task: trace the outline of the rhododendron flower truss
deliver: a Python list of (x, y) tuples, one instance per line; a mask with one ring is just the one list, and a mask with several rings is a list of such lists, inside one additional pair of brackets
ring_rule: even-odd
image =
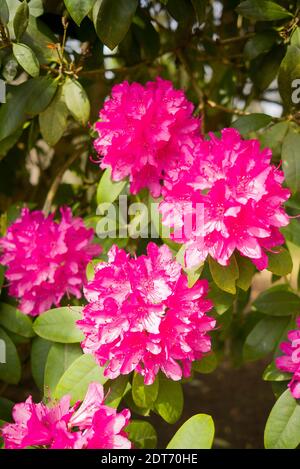
[(129, 424), (130, 412), (126, 408), (119, 413), (114, 409), (105, 405), (102, 385), (97, 383), (90, 383), (85, 399), (82, 403), (78, 402), (71, 408), (70, 403), (70, 396), (64, 396), (59, 402), (46, 405), (42, 403), (34, 403), (31, 396), (23, 403), (16, 404), (13, 409), (13, 415), (14, 423), (5, 424), (0, 431), (4, 440), (5, 449), (20, 449), (34, 446), (47, 449), (131, 449), (131, 444), (123, 429)]
[(53, 304), (59, 306), (60, 302), (64, 295), (73, 295), (79, 299), (82, 295), (82, 288), (85, 278), (85, 270), (89, 261), (100, 253), (101, 247), (96, 244), (92, 244), (93, 230), (85, 227), (82, 218), (72, 217), (71, 208), (61, 208), (61, 222), (55, 222), (53, 214), (47, 217), (40, 211), (30, 212), (27, 208), (23, 208), (20, 217), (8, 228), (6, 236), (0, 240), (0, 250), (2, 254), (0, 258), (0, 263), (7, 266), (6, 277), (9, 283), (9, 294), (20, 300), (20, 308), (25, 314), (38, 315), (50, 308)]
[(300, 399), (300, 316), (297, 320), (297, 324), (298, 328), (295, 330), (289, 331), (288, 336), (288, 341), (281, 343), (280, 347), (284, 355), (277, 358), (276, 363), (277, 368), (285, 372), (292, 373), (293, 375), (289, 385), (290, 390), (292, 394), (296, 399)]
[(198, 281), (192, 288), (188, 288), (186, 276), (182, 272), (181, 267), (173, 258), (168, 246), (159, 247), (153, 243), (148, 243), (147, 254), (131, 259), (127, 253), (114, 245), (110, 250), (108, 263), (101, 263), (96, 267), (94, 279), (85, 287), (85, 295), (89, 303), (83, 310), (83, 319), (77, 322), (86, 337), (82, 345), (85, 353), (92, 353), (101, 366), (106, 366), (105, 375), (113, 379), (122, 374), (127, 374), (135, 370), (143, 376), (146, 384), (152, 384), (159, 369), (172, 380), (180, 380), (182, 376), (190, 376), (192, 361), (201, 359), (203, 355), (211, 350), (211, 342), (207, 333), (215, 327), (215, 320), (205, 314), (213, 307), (211, 301), (205, 298), (209, 286), (206, 280)]
[(193, 105), (185, 97), (183, 91), (174, 89), (171, 82), (158, 78), (153, 82), (149, 82), (144, 86), (138, 83), (132, 83), (124, 82), (113, 87), (111, 96), (105, 103), (103, 108), (100, 112), (100, 121), (94, 125), (99, 135), (94, 144), (96, 150), (103, 158), (99, 160), (101, 168), (112, 167), (112, 180), (119, 181), (129, 176), (131, 193), (135, 194), (143, 188), (148, 188), (154, 197), (158, 197), (161, 192), (161, 182), (167, 174), (174, 177), (180, 168), (189, 166), (192, 159), (192, 149), (198, 138), (200, 123), (198, 119), (192, 117)]
[[(243, 140), (236, 129), (223, 129), (220, 139), (210, 133), (210, 139), (201, 141), (194, 150), (194, 162), (188, 171), (182, 170), (176, 181), (168, 179), (163, 190), (164, 198), (160, 205), (163, 223), (175, 229), (172, 235), (177, 242), (186, 243), (185, 258), (187, 267), (193, 267), (202, 263), (209, 255), (225, 267), (236, 248), (242, 256), (248, 257), (261, 270), (268, 266), (267, 252), (284, 243), (284, 239), (278, 228), (289, 224), (289, 219), (282, 206), (290, 194), (289, 190), (281, 187), (284, 177), (283, 172), (271, 164), (271, 151), (267, 149), (261, 150), (258, 140)], [(192, 229), (183, 229), (184, 217), (188, 211), (185, 204), (190, 204), (190, 217), (194, 217)], [(199, 223), (194, 222), (198, 210), (204, 214)]]

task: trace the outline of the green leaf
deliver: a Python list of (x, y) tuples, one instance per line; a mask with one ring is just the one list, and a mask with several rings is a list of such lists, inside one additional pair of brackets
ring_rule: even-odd
[(213, 420), (210, 415), (202, 414), (197, 414), (192, 417), (185, 422), (179, 429), (175, 434), (167, 446), (167, 449), (210, 449), (212, 446), (214, 437), (215, 429)]
[(83, 125), (87, 124), (90, 114), (90, 103), (86, 93), (84, 89), (78, 81), (73, 79), (67, 78), (63, 86), (63, 90), (65, 102), (68, 109), (74, 118), (76, 120)]
[(10, 400), (3, 397), (0, 397), (0, 419), (4, 421), (9, 422), (12, 420), (12, 409), (14, 405), (14, 402)]
[(239, 118), (232, 123), (232, 127), (237, 129), (243, 135), (247, 134), (251, 132), (254, 132), (262, 128), (267, 126), (271, 121), (272, 123), (272, 117), (262, 113), (253, 113), (253, 114), (245, 116), (243, 116)]
[[(298, 80), (300, 76), (300, 50), (296, 45), (292, 45), (288, 47), (286, 54), (283, 59), (280, 66), (278, 74), (278, 88), (284, 104), (288, 108), (293, 106), (298, 103), (294, 103), (294, 93), (293, 84), (294, 80)], [(298, 98), (299, 93), (295, 90)], [(297, 85), (299, 89), (299, 81)]]
[(56, 343), (52, 345), (48, 355), (45, 367), (44, 382), (44, 394), (51, 397), (54, 393), (57, 385), (60, 379), (64, 373), (76, 359), (82, 355), (82, 351), (80, 345), (76, 344), (64, 344)]
[(220, 289), (213, 283), (211, 283), (209, 289), (208, 296), (213, 302), (214, 307), (218, 314), (221, 315), (225, 313), (232, 305), (235, 297), (232, 295)]
[(218, 364), (218, 360), (216, 354), (212, 352), (206, 355), (201, 359), (193, 362), (192, 367), (193, 370), (200, 373), (205, 374), (209, 374), (216, 370)]
[(23, 0), (23, 1), (18, 7), (15, 14), (13, 21), (13, 25), (15, 36), (18, 43), (20, 39), (25, 32), (27, 28), (29, 20), (29, 8), (26, 0)]
[(117, 379), (109, 380), (104, 384), (105, 393), (107, 396), (105, 400), (105, 404), (110, 406), (111, 407), (117, 408), (119, 405), (123, 397), (128, 384), (129, 376), (127, 375), (121, 375), (116, 378)]
[[(289, 133), (286, 137), (283, 142), (282, 152), (283, 170), (285, 175), (285, 179), (288, 186), (294, 193), (300, 190), (300, 135), (295, 133)], [(299, 58), (300, 61), (300, 55)]]
[(82, 307), (71, 306), (69, 307), (61, 307), (47, 311), (38, 317), (34, 323), (33, 327), (36, 334), (43, 338), (54, 342), (67, 343), (75, 343), (80, 342), (84, 339), (84, 335), (76, 324), (78, 320), (82, 319), (81, 310), (82, 312)]
[(45, 367), (49, 351), (52, 345), (52, 342), (46, 340), (39, 337), (35, 337), (32, 343), (31, 354), (31, 367), (32, 375), (36, 384), (40, 390), (43, 390), (44, 384), (44, 379)]
[(296, 46), (300, 48), (300, 27), (296, 27), (290, 39), (290, 44), (294, 46)]
[(285, 47), (275, 44), (270, 51), (266, 54), (260, 56), (252, 62), (251, 67), (249, 71), (250, 77), (258, 91), (264, 91), (273, 81), (277, 76), (279, 68), (284, 56), (285, 52)]
[(277, 253), (269, 253), (268, 256), (269, 261), (267, 270), (271, 271), (274, 274), (279, 276), (283, 276), (287, 275), (292, 272), (293, 266), (293, 262), (290, 254), (288, 250), (282, 247), (278, 248), (279, 252)]
[(278, 399), (270, 413), (265, 429), (264, 440), (266, 449), (295, 449), (300, 443), (300, 404), (292, 396), (288, 388)]
[(244, 345), (243, 352), (244, 359), (247, 361), (252, 361), (257, 360), (274, 351), (279, 342), (282, 335), (289, 322), (290, 317), (280, 317), (276, 318), (272, 317), (267, 317), (260, 320), (255, 326), (247, 337)]
[(7, 137), (1, 141), (0, 150), (0, 161), (8, 152), (19, 140), (22, 134), (23, 129), (19, 129), (14, 133), (8, 137)]
[(223, 266), (218, 263), (213, 259), (209, 256), (209, 266), (212, 277), (217, 286), (222, 290), (232, 294), (236, 294), (236, 281), (239, 276), (239, 272), (238, 265), (234, 256), (234, 255), (230, 258), (230, 262), (228, 266)]
[(244, 49), (244, 55), (247, 60), (252, 60), (260, 55), (268, 52), (271, 48), (275, 42), (277, 37), (278, 37), (276, 33), (272, 31), (267, 31), (260, 33), (256, 33), (255, 36), (250, 38), (247, 42)]
[(33, 82), (33, 87), (31, 95), (29, 100), (26, 106), (26, 113), (32, 116), (34, 116), (42, 112), (47, 108), (54, 96), (57, 89), (58, 84), (57, 80), (54, 80), (47, 76), (36, 78)]
[(4, 303), (0, 303), (0, 325), (12, 332), (19, 335), (23, 337), (27, 337), (29, 338), (35, 336), (32, 326), (32, 322), (29, 317), (20, 311), (16, 308), (8, 304)]
[(15, 44), (14, 42), (13, 47), (13, 52), (16, 59), (21, 66), (27, 73), (33, 77), (37, 77), (39, 74), (39, 63), (37, 58), (33, 51), (26, 45), (21, 43)]
[(183, 408), (184, 401), (182, 387), (179, 382), (169, 380), (162, 375), (159, 375), (159, 390), (157, 398), (154, 405), (156, 411), (167, 423), (172, 424), (176, 423), (181, 416)]
[(9, 21), (9, 9), (6, 0), (0, 0), (0, 18), (1, 22), (6, 26)]
[[(21, 365), (17, 350), (14, 344), (10, 338), (2, 328), (0, 328), (0, 380), (4, 381), (11, 384), (16, 384), (20, 381), (21, 377)], [(1, 362), (4, 357), (5, 363)]]
[(152, 449), (156, 448), (157, 442), (157, 437), (156, 432), (153, 426), (148, 422), (144, 421), (132, 420), (126, 428), (125, 430), (128, 435), (129, 440), (134, 444), (134, 448), (139, 449)]
[(261, 0), (247, 0), (240, 3), (236, 9), (237, 12), (248, 19), (252, 19), (258, 21), (271, 21), (283, 19), (292, 17), (293, 15), (284, 8), (276, 3), (271, 1)]
[(99, 7), (95, 9), (99, 10), (94, 13), (94, 23), (97, 34), (104, 44), (108, 46), (112, 50), (122, 41), (130, 27), (132, 20), (138, 5), (138, 0), (102, 0)]
[(61, 88), (59, 88), (54, 98), (49, 106), (46, 110), (39, 115), (39, 120), (41, 132), (43, 137), (47, 142), (50, 146), (54, 146), (60, 139), (63, 135), (66, 129), (67, 125), (68, 109), (65, 103)]
[(71, 404), (73, 404), (79, 400), (83, 400), (87, 392), (88, 386), (91, 382), (97, 382), (103, 385), (107, 379), (103, 375), (103, 371), (95, 361), (92, 355), (84, 354), (76, 359), (63, 375), (58, 383), (53, 397), (59, 399), (67, 394), (71, 394)]
[(263, 147), (267, 147), (271, 149), (274, 156), (281, 157), (281, 152), (283, 141), (289, 130), (289, 123), (285, 121), (284, 122), (280, 122), (273, 125), (267, 129), (261, 134), (259, 135), (259, 139)]
[(249, 259), (244, 257), (240, 255), (236, 255), (236, 259), (238, 264), (239, 272), (239, 277), (236, 282), (236, 285), (244, 291), (247, 291), (250, 287), (252, 283), (253, 276), (256, 270), (254, 265)]
[(111, 203), (115, 201), (123, 190), (127, 183), (126, 179), (119, 182), (114, 182), (111, 177), (111, 169), (107, 168), (104, 172), (101, 178), (97, 188), (97, 197), (96, 195), (98, 205), (104, 203)]
[(29, 11), (30, 15), (34, 17), (38, 17), (42, 15), (44, 11), (43, 2), (43, 0), (30, 0), (29, 3)]
[(256, 308), (256, 309), (262, 313), (273, 316), (289, 316), (295, 313), (300, 312), (300, 298), (296, 294), (289, 291), (270, 289), (260, 294), (253, 304)]
[(138, 407), (147, 408), (151, 408), (156, 400), (158, 395), (159, 389), (159, 380), (157, 377), (152, 385), (145, 385), (143, 376), (135, 372), (132, 383), (132, 393), (133, 399), (135, 403)]
[(272, 362), (272, 363), (268, 365), (263, 374), (263, 380), (268, 381), (275, 381), (279, 382), (284, 381), (288, 381), (290, 380), (292, 375), (289, 373), (284, 372), (279, 370), (276, 366), (274, 362)]
[(91, 10), (95, 2), (95, 0), (64, 0), (65, 5), (67, 9), (71, 16), (78, 26), (80, 26), (81, 21), (86, 17)]

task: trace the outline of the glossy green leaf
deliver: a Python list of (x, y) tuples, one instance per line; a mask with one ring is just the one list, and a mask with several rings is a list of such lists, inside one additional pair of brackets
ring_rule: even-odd
[(111, 203), (115, 201), (121, 193), (125, 187), (127, 183), (126, 179), (119, 182), (114, 182), (111, 177), (111, 169), (107, 168), (104, 172), (101, 178), (97, 188), (97, 197), (96, 195), (98, 205), (104, 203)]
[(32, 343), (31, 352), (31, 369), (32, 375), (36, 384), (40, 390), (43, 390), (44, 383), (44, 379), (45, 367), (49, 351), (53, 343), (44, 339), (40, 337), (35, 337)]
[(29, 20), (29, 9), (28, 4), (26, 0), (23, 0), (20, 4), (16, 10), (13, 21), (13, 25), (15, 36), (18, 43), (20, 39), (23, 35), (27, 28)]
[(203, 414), (197, 414), (192, 417), (185, 422), (179, 429), (175, 434), (167, 446), (167, 449), (173, 449), (171, 450), (182, 449), (209, 449), (212, 447), (214, 436), (215, 431), (213, 419), (209, 415)]
[(91, 382), (97, 382), (103, 385), (107, 379), (103, 375), (103, 370), (95, 361), (92, 355), (84, 354), (75, 360), (63, 375), (58, 383), (53, 397), (59, 399), (67, 394), (71, 394), (71, 403), (73, 404), (79, 400), (83, 400), (86, 394), (88, 387)]
[(16, 384), (20, 381), (21, 377), (21, 365), (17, 350), (13, 342), (4, 330), (0, 327), (0, 380), (10, 384)]
[(284, 104), (287, 108), (291, 107), (296, 104), (299, 104), (295, 100), (295, 96), (299, 99), (299, 93), (293, 88), (294, 80), (297, 80), (296, 85), (299, 89), (300, 65), (300, 50), (296, 45), (292, 45), (288, 47), (286, 54), (283, 59), (280, 66), (278, 76), (278, 89)]
[(111, 407), (117, 408), (119, 405), (123, 397), (128, 384), (129, 376), (127, 375), (121, 375), (116, 378), (117, 379), (109, 380), (104, 384), (105, 393), (107, 396), (105, 400), (105, 404), (110, 406)]
[(57, 80), (53, 80), (51, 77), (45, 76), (36, 78), (33, 83), (33, 88), (31, 93), (30, 98), (26, 106), (26, 113), (32, 116), (36, 115), (42, 112), (47, 108), (54, 96), (57, 89), (58, 84)]
[(294, 293), (287, 291), (269, 289), (259, 295), (257, 299), (254, 301), (254, 305), (258, 311), (268, 315), (275, 316), (289, 316), (294, 313), (300, 313), (300, 300), (299, 296)]
[(231, 256), (230, 262), (228, 266), (223, 266), (210, 257), (209, 258), (209, 266), (211, 274), (213, 279), (216, 284), (220, 289), (232, 294), (236, 294), (236, 281), (239, 276), (239, 270), (238, 265), (234, 256)]
[(84, 89), (78, 81), (68, 78), (67, 78), (63, 86), (64, 99), (68, 109), (72, 115), (77, 121), (83, 125), (87, 124), (90, 114), (90, 103), (86, 93)]
[(9, 21), (9, 9), (6, 0), (0, 0), (0, 18), (1, 22), (6, 26)]
[(244, 51), (245, 58), (248, 60), (252, 60), (260, 55), (265, 53), (269, 51), (275, 42), (277, 37), (278, 37), (276, 33), (272, 31), (268, 31), (260, 33), (259, 32), (248, 40), (245, 46)]
[(272, 272), (274, 274), (279, 276), (283, 276), (287, 275), (292, 272), (293, 266), (293, 262), (290, 254), (288, 250), (282, 247), (281, 247), (277, 250), (280, 252), (274, 253), (269, 253), (268, 258), (269, 259), (268, 266), (268, 270)]
[(192, 367), (193, 370), (199, 373), (205, 374), (209, 374), (213, 372), (217, 368), (218, 362), (218, 361), (217, 357), (215, 353), (211, 352), (210, 354), (204, 355), (202, 359), (193, 362)]
[(213, 305), (218, 314), (221, 315), (225, 313), (232, 305), (235, 297), (233, 295), (226, 292), (217, 287), (214, 283), (211, 283), (209, 288), (208, 297), (213, 301)]
[(83, 307), (70, 306), (66, 307), (57, 308), (47, 311), (38, 317), (34, 323), (33, 327), (36, 334), (43, 338), (54, 342), (67, 343), (73, 343), (80, 342), (84, 339), (84, 335), (76, 324), (76, 322), (82, 318), (81, 312)]
[(247, 134), (251, 132), (254, 132), (262, 128), (267, 126), (272, 121), (272, 117), (262, 113), (254, 113), (249, 115), (240, 117), (232, 123), (232, 127), (236, 128), (243, 135)]
[(274, 350), (278, 344), (283, 333), (289, 322), (289, 317), (267, 317), (260, 320), (255, 326), (247, 337), (244, 346), (243, 350), (244, 360), (249, 361), (258, 360)]
[(95, 0), (64, 0), (65, 5), (67, 9), (71, 16), (78, 26), (79, 26), (81, 22), (88, 14), (91, 10), (95, 2)]
[(278, 399), (270, 413), (265, 429), (264, 440), (266, 449), (295, 449), (300, 443), (300, 404), (297, 400), (293, 398), (289, 389), (287, 389)]
[(258, 21), (274, 21), (287, 18), (291, 18), (293, 15), (288, 11), (284, 8), (278, 4), (272, 1), (262, 0), (246, 0), (241, 2), (235, 10), (244, 17)]
[(130, 27), (132, 20), (138, 5), (138, 0), (102, 0), (100, 3), (96, 13), (94, 11), (94, 23), (97, 34), (104, 44), (108, 46), (112, 50), (122, 41)]
[[(285, 175), (285, 179), (288, 186), (294, 193), (300, 190), (300, 134), (293, 133), (289, 133), (285, 138), (283, 142), (282, 151), (283, 170)], [(299, 49), (299, 55), (300, 51)], [(300, 54), (299, 58), (300, 59)]]
[(34, 332), (32, 326), (32, 322), (30, 318), (16, 308), (8, 304), (1, 302), (0, 305), (0, 325), (4, 327), (10, 331), (21, 336), (29, 338), (34, 336)]
[(244, 291), (246, 291), (250, 288), (255, 271), (256, 270), (254, 265), (249, 259), (244, 257), (240, 255), (236, 255), (236, 258), (239, 270), (239, 277), (236, 282), (236, 285)]
[(129, 424), (125, 430), (128, 435), (129, 440), (131, 441), (136, 449), (151, 449), (156, 448), (157, 442), (157, 437), (156, 432), (153, 426), (149, 422), (137, 420), (131, 420)]
[(28, 46), (24, 44), (19, 43), (17, 44), (13, 44), (13, 52), (16, 59), (20, 65), (27, 73), (33, 77), (37, 77), (39, 74), (39, 63), (37, 58), (33, 51)]
[(46, 363), (45, 367), (44, 382), (44, 394), (50, 397), (54, 394), (56, 387), (60, 379), (64, 373), (76, 359), (82, 355), (82, 351), (79, 344), (64, 344), (56, 343), (51, 346), (48, 354)]
[(159, 389), (159, 380), (157, 377), (152, 385), (144, 385), (144, 377), (136, 372), (133, 377), (132, 386), (132, 393), (133, 399), (135, 403), (138, 407), (147, 408), (151, 408), (156, 400), (158, 395)]
[(39, 116), (39, 120), (41, 132), (43, 137), (47, 142), (50, 146), (54, 146), (60, 139), (63, 135), (66, 129), (67, 125), (67, 119), (69, 112), (64, 100), (64, 97), (60, 88), (57, 92), (54, 98), (49, 106)]
[(154, 407), (157, 412), (167, 423), (172, 424), (176, 423), (181, 416), (183, 408), (183, 402), (184, 404), (182, 387), (180, 383), (175, 381), (169, 380), (162, 375), (159, 375), (159, 390), (157, 398)]
[(284, 381), (290, 381), (292, 376), (292, 374), (288, 373), (282, 371), (277, 368), (274, 362), (272, 362), (272, 363), (268, 365), (264, 371), (263, 376), (263, 380), (268, 381), (275, 381), (279, 382)]

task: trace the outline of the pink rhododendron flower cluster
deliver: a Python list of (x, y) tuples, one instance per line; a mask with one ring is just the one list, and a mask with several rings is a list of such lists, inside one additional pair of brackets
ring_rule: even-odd
[(205, 298), (209, 286), (206, 280), (198, 281), (192, 288), (188, 288), (187, 278), (182, 272), (180, 264), (173, 260), (171, 252), (167, 246), (158, 247), (155, 243), (148, 243), (147, 254), (131, 259), (125, 251), (113, 246), (109, 253), (109, 262), (97, 264), (94, 279), (85, 287), (85, 295), (89, 303), (83, 310), (83, 319), (77, 322), (86, 337), (82, 345), (85, 353), (92, 353), (101, 366), (106, 365), (105, 375), (113, 379), (122, 374), (127, 374), (135, 370), (143, 376), (146, 384), (152, 384), (159, 369), (169, 378), (177, 380), (190, 375), (191, 363), (195, 360), (201, 359), (203, 355), (211, 350), (211, 342), (207, 333), (215, 327), (215, 320), (205, 314), (213, 307), (211, 301)]
[(112, 167), (112, 180), (119, 181), (129, 176), (131, 193), (135, 194), (143, 188), (147, 187), (155, 198), (161, 194), (161, 182), (167, 173), (170, 176), (178, 171), (180, 167), (188, 166), (191, 156), (190, 150), (198, 139), (199, 129), (199, 120), (192, 116), (194, 106), (185, 97), (183, 91), (174, 89), (171, 82), (158, 78), (153, 82), (149, 82), (144, 86), (138, 83), (132, 83), (124, 82), (113, 87), (111, 97), (105, 102), (104, 107), (100, 112), (100, 120), (95, 126), (99, 136), (94, 143), (96, 151), (103, 157), (100, 161), (101, 168)]
[(282, 351), (285, 355), (281, 356), (276, 359), (276, 365), (281, 371), (292, 373), (293, 375), (292, 379), (289, 384), (289, 387), (293, 396), (297, 399), (300, 399), (300, 316), (297, 320), (298, 329), (289, 331), (288, 336), (288, 341), (281, 343), (280, 347)]
[(114, 409), (105, 405), (102, 385), (97, 383), (90, 383), (85, 399), (82, 403), (78, 402), (70, 408), (70, 396), (65, 396), (58, 402), (50, 406), (43, 403), (34, 403), (30, 395), (24, 403), (17, 403), (13, 409), (14, 423), (5, 424), (0, 431), (4, 440), (5, 449), (20, 449), (33, 446), (49, 449), (131, 449), (131, 444), (123, 428), (129, 424), (130, 411), (125, 409), (119, 413)]
[[(267, 149), (261, 150), (258, 140), (243, 140), (236, 129), (223, 129), (220, 139), (210, 133), (210, 140), (202, 140), (194, 149), (194, 160), (189, 170), (180, 172), (176, 180), (168, 180), (163, 191), (164, 198), (160, 205), (164, 224), (175, 227), (173, 237), (177, 242), (186, 243), (185, 259), (188, 268), (202, 263), (209, 254), (222, 265), (227, 265), (231, 256), (236, 248), (244, 256), (249, 258), (261, 270), (268, 266), (268, 258), (266, 252), (284, 243), (284, 239), (279, 230), (290, 222), (282, 206), (290, 194), (289, 190), (281, 187), (284, 177), (283, 172), (271, 165), (271, 151)], [(190, 207), (190, 217), (195, 216), (197, 205), (203, 209), (203, 219), (199, 226), (194, 223), (192, 230), (178, 230)]]
[(0, 241), (0, 250), (2, 254), (0, 258), (0, 263), (7, 266), (6, 277), (9, 282), (9, 294), (20, 300), (20, 308), (25, 314), (38, 315), (50, 308), (53, 304), (58, 306), (64, 295), (73, 295), (79, 299), (82, 295), (82, 286), (85, 279), (85, 270), (89, 261), (100, 252), (100, 245), (92, 244), (93, 230), (85, 227), (82, 218), (73, 218), (70, 207), (61, 209), (61, 221), (56, 223), (53, 215), (45, 217), (42, 211), (30, 211), (24, 207), (20, 217), (9, 227), (5, 236)]

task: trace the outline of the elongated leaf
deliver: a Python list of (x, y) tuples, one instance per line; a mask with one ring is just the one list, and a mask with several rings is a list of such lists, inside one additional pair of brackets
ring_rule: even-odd
[[(278, 88), (284, 104), (287, 108), (291, 107), (296, 104), (299, 104), (299, 91), (300, 63), (300, 50), (296, 45), (292, 45), (288, 47), (286, 54), (283, 59), (280, 66), (278, 76)], [(294, 79), (296, 84), (296, 89), (294, 89)]]
[(275, 404), (270, 414), (266, 425), (264, 437), (265, 445), (266, 449), (295, 449), (300, 443), (300, 404), (292, 396), (289, 389), (281, 395)]
[(16, 38), (18, 42), (26, 30), (28, 25), (29, 19), (29, 8), (26, 0), (23, 0), (20, 4), (16, 10), (13, 21), (13, 25)]
[(182, 413), (183, 407), (183, 396), (182, 387), (179, 382), (169, 380), (160, 375), (159, 380), (159, 390), (157, 398), (154, 407), (157, 412), (166, 422), (170, 424), (174, 424), (180, 417)]
[(272, 117), (262, 113), (253, 113), (253, 114), (245, 116), (243, 116), (239, 118), (232, 123), (232, 127), (236, 128), (243, 135), (247, 134), (251, 132), (254, 132), (262, 128), (267, 126), (271, 121), (272, 123)]
[(275, 382), (290, 381), (292, 376), (292, 374), (291, 373), (287, 373), (282, 371), (277, 368), (274, 362), (272, 362), (272, 363), (268, 365), (263, 374), (263, 380), (268, 381), (277, 381)]
[(183, 424), (176, 433), (171, 440), (167, 446), (168, 449), (211, 449), (213, 442), (215, 429), (213, 420), (210, 415), (202, 414), (197, 414), (192, 417)]
[(45, 367), (44, 384), (44, 394), (47, 396), (51, 396), (54, 394), (57, 384), (64, 373), (76, 359), (82, 355), (81, 347), (77, 344), (64, 344), (56, 343), (52, 345), (48, 355)]
[(106, 203), (110, 203), (114, 202), (123, 190), (127, 183), (127, 179), (119, 182), (114, 182), (111, 177), (111, 169), (107, 168), (104, 172), (101, 178), (97, 188), (97, 204)]
[(255, 271), (255, 267), (253, 263), (247, 258), (244, 257), (240, 255), (236, 255), (236, 258), (239, 270), (239, 277), (236, 282), (236, 285), (244, 291), (246, 291), (250, 288)]
[(244, 51), (245, 58), (249, 60), (253, 60), (260, 55), (265, 53), (269, 51), (275, 42), (277, 37), (276, 33), (272, 31), (267, 31), (265, 32), (256, 34), (248, 40), (245, 46)]
[(112, 380), (108, 380), (105, 384), (104, 389), (105, 387), (105, 393), (107, 396), (105, 400), (105, 404), (110, 406), (111, 407), (117, 408), (119, 405), (123, 397), (128, 384), (129, 376), (127, 375), (121, 375), (117, 378)]
[(82, 309), (81, 307), (70, 306), (72, 307), (63, 307), (50, 310), (40, 315), (34, 323), (33, 327), (36, 334), (43, 338), (54, 342), (67, 343), (72, 343), (81, 342), (84, 338), (83, 334), (77, 326), (76, 323), (82, 317), (80, 313)]
[(6, 0), (0, 0), (0, 18), (1, 22), (6, 26), (9, 21), (9, 9)]
[(88, 121), (90, 113), (90, 105), (89, 100), (86, 93), (84, 89), (78, 81), (67, 78), (63, 86), (64, 99), (68, 109), (74, 118), (84, 126)]
[(300, 135), (295, 133), (289, 133), (285, 138), (283, 142), (282, 151), (283, 170), (285, 175), (285, 179), (288, 186), (294, 193), (300, 190)]
[(49, 107), (45, 108), (47, 109), (39, 115), (39, 119), (40, 127), (42, 135), (49, 145), (52, 146), (56, 144), (60, 139), (64, 133), (66, 129), (67, 125), (68, 109), (65, 103), (63, 94), (62, 94), (61, 87), (57, 92)]
[(132, 420), (126, 428), (126, 432), (130, 441), (134, 444), (134, 448), (139, 449), (152, 449), (156, 447), (157, 441), (157, 437), (156, 432), (153, 426), (149, 422), (137, 420)]
[(10, 331), (16, 334), (29, 338), (35, 336), (32, 326), (32, 322), (30, 318), (26, 315), (21, 312), (16, 308), (8, 304), (4, 303), (0, 303), (0, 325), (4, 327)]
[(236, 260), (234, 256), (231, 256), (230, 262), (228, 266), (223, 266), (218, 263), (210, 257), (209, 260), (209, 266), (211, 274), (213, 279), (216, 284), (220, 289), (232, 294), (236, 294), (236, 281), (239, 276), (239, 271), (238, 266)]
[(275, 316), (289, 316), (294, 313), (300, 312), (300, 298), (295, 294), (291, 292), (278, 290), (269, 289), (258, 296), (258, 297), (254, 302), (254, 306), (261, 312), (268, 315)]
[(290, 254), (286, 249), (281, 247), (278, 253), (270, 253), (268, 257), (269, 259), (268, 266), (268, 270), (275, 274), (279, 276), (283, 276), (287, 275), (292, 272), (293, 266), (293, 262)]
[(65, 5), (67, 9), (71, 16), (78, 26), (79, 26), (81, 22), (84, 18), (89, 13), (93, 6), (95, 2), (95, 0), (64, 0)]
[(31, 354), (31, 369), (34, 380), (40, 390), (43, 390), (44, 382), (44, 377), (45, 367), (49, 351), (53, 343), (44, 339), (40, 337), (35, 337), (32, 343)]
[(132, 393), (133, 399), (135, 403), (138, 407), (147, 408), (151, 408), (156, 400), (158, 395), (159, 387), (159, 380), (157, 377), (152, 385), (145, 385), (143, 376), (135, 372), (132, 384)]
[(46, 75), (45, 77), (39, 77), (34, 80), (32, 92), (29, 100), (26, 106), (26, 113), (32, 116), (36, 115), (44, 111), (50, 103), (54, 96), (57, 89), (58, 84), (57, 80), (54, 80)]
[[(0, 328), (0, 380), (12, 384), (16, 384), (20, 381), (21, 377), (21, 365), (17, 350), (13, 342), (2, 328)], [(3, 357), (5, 362), (3, 364)]]
[(206, 355), (201, 359), (197, 361), (194, 361), (192, 365), (192, 369), (197, 372), (204, 374), (208, 374), (213, 372), (217, 367), (218, 363), (218, 361), (217, 357), (215, 353), (212, 352), (207, 355)]
[(259, 321), (247, 337), (246, 340), (243, 351), (244, 359), (250, 361), (259, 359), (271, 352), (274, 351), (283, 333), (289, 322), (289, 317), (280, 317), (276, 318), (270, 317), (266, 317)]
[(63, 375), (56, 386), (54, 397), (58, 399), (69, 393), (72, 398), (71, 403), (73, 404), (78, 400), (83, 400), (86, 394), (88, 386), (91, 382), (97, 382), (103, 384), (108, 380), (103, 375), (103, 370), (96, 363), (92, 355), (84, 354), (75, 360)]
[(284, 8), (276, 3), (272, 1), (262, 0), (247, 0), (240, 3), (236, 9), (238, 13), (242, 15), (247, 18), (259, 21), (270, 21), (283, 19), (292, 17), (293, 15)]
[(96, 12), (94, 10), (94, 23), (97, 34), (104, 44), (108, 46), (112, 50), (120, 43), (125, 36), (131, 24), (133, 16), (138, 6), (138, 0), (102, 0)]
[(39, 74), (39, 63), (37, 58), (34, 53), (28, 46), (24, 44), (19, 43), (17, 44), (13, 44), (13, 51), (14, 55), (18, 62), (21, 66), (27, 73), (33, 77), (37, 77)]

